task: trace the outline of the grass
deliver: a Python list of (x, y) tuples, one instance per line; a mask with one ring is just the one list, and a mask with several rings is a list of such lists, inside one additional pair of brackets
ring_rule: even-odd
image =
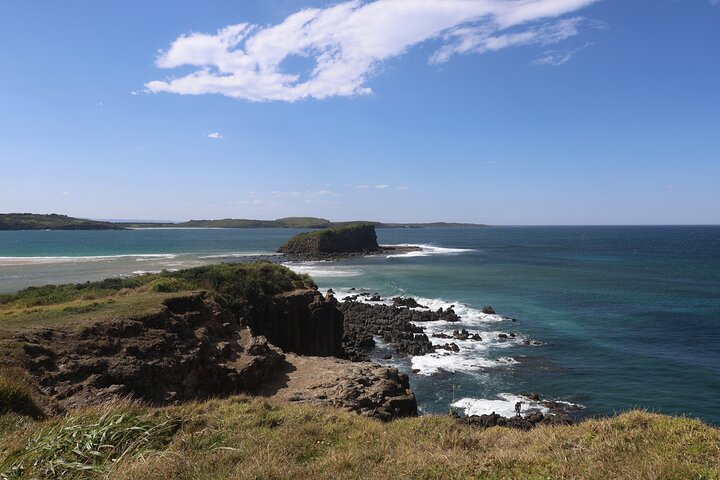
[[(116, 303), (122, 303), (119, 299), (156, 293), (160, 294), (199, 290), (213, 290), (235, 301), (242, 299), (254, 301), (265, 295), (270, 295), (293, 289), (316, 286), (309, 276), (296, 274), (285, 267), (268, 262), (257, 262), (248, 264), (223, 264), (204, 266), (173, 272), (166, 272), (123, 278), (112, 278), (97, 282), (61, 285), (50, 285), (28, 288), (14, 294), (0, 295), (0, 330), (3, 323), (17, 316), (23, 316), (29, 325), (57, 311), (66, 314), (90, 313), (104, 310)], [(41, 314), (33, 317), (34, 312)]]
[(44, 417), (42, 409), (35, 400), (35, 395), (26, 378), (26, 373), (22, 370), (18, 368), (2, 368), (0, 371), (0, 415), (6, 415), (12, 413), (20, 415), (35, 417)]
[(528, 433), (498, 427), (482, 431), (458, 424), (448, 416), (429, 416), (395, 421), (387, 424), (329, 408), (272, 404), (260, 399), (242, 396), (159, 409), (132, 407), (115, 406), (102, 412), (77, 412), (61, 420), (19, 424), (17, 434), (0, 437), (0, 452), (11, 452), (1, 461), (6, 468), (21, 465), (17, 478), (29, 478), (58, 469), (86, 478), (139, 479), (299, 479), (422, 479), (509, 478), (537, 479), (560, 478), (583, 479), (720, 479), (720, 431), (696, 420), (669, 417), (637, 411), (567, 427), (540, 427)]
[(116, 409), (107, 409), (99, 415), (87, 414), (80, 416), (74, 415), (40, 428), (26, 440), (23, 446), (6, 457), (0, 467), (0, 478), (101, 478), (113, 468), (142, 454), (163, 449), (170, 441), (178, 427), (179, 422), (161, 414), (148, 414), (132, 408), (123, 407)]

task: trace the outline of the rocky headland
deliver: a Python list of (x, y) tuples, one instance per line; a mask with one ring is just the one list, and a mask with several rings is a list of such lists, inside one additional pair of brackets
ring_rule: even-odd
[[(31, 289), (0, 299), (4, 322), (0, 331), (0, 369), (21, 369), (28, 377), (47, 415), (89, 406), (110, 404), (126, 397), (152, 405), (165, 405), (245, 393), (269, 395), (269, 390), (288, 392), (279, 387), (290, 370), (297, 377), (313, 380), (292, 383), (292, 400), (334, 406), (384, 420), (417, 414), (417, 406), (406, 376), (394, 369), (343, 360), (344, 317), (332, 296), (323, 297), (308, 277), (296, 275), (284, 267), (268, 263), (246, 265), (219, 265), (177, 272), (87, 284)], [(55, 306), (49, 297), (66, 297)], [(60, 320), (49, 325), (44, 319), (56, 317)], [(284, 393), (274, 397), (290, 400)]]

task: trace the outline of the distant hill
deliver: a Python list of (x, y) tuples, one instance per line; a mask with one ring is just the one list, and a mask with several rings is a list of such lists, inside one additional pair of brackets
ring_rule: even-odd
[(482, 224), (437, 222), (429, 223), (387, 223), (371, 221), (360, 221), (332, 222), (326, 219), (313, 217), (288, 217), (274, 220), (231, 219), (231, 218), (216, 220), (193, 220), (177, 223), (155, 223), (149, 222), (119, 223), (118, 225), (131, 228), (161, 228), (165, 227), (182, 228), (288, 228), (317, 229), (361, 223), (371, 224), (378, 228), (463, 228), (486, 227)]
[(121, 230), (131, 228), (276, 228), (321, 229), (336, 226), (341, 226), (359, 223), (371, 224), (378, 228), (463, 228), (486, 227), (481, 224), (437, 222), (429, 223), (387, 223), (372, 221), (358, 221), (332, 222), (326, 219), (313, 217), (288, 217), (272, 220), (236, 219), (229, 218), (216, 220), (192, 220), (178, 223), (166, 222), (117, 222), (89, 220), (70, 217), (65, 215), (49, 214), (13, 213), (9, 214), (0, 214), (0, 230)]
[(124, 228), (118, 224), (75, 218), (64, 215), (50, 214), (11, 213), (9, 214), (0, 214), (0, 230), (123, 230)]

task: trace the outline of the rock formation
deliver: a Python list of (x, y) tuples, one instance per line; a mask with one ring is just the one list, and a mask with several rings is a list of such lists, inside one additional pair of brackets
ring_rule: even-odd
[(344, 315), (345, 321), (343, 342), (347, 357), (353, 360), (364, 360), (375, 344), (373, 337), (378, 336), (395, 347), (396, 351), (401, 354), (420, 355), (430, 353), (435, 351), (431, 341), (423, 331), (416, 323), (441, 320), (458, 322), (459, 318), (451, 308), (434, 311), (419, 311), (380, 304), (372, 305), (347, 299), (338, 306)]
[(20, 335), (17, 339), (27, 358), (26, 369), (37, 378), (40, 389), (67, 408), (104, 403), (115, 398), (130, 396), (156, 405), (214, 396), (254, 391), (266, 378), (272, 378), (283, 362), (284, 354), (261, 336), (253, 336), (230, 311), (219, 296), (204, 293), (169, 299), (159, 313), (139, 318), (129, 318), (97, 323), (91, 326), (58, 328)]
[(303, 355), (343, 357), (344, 353), (342, 344), (343, 330), (343, 315), (337, 308), (337, 302), (330, 296), (326, 299), (317, 290), (307, 289), (288, 292), (276, 295), (255, 307), (246, 322), (251, 328), (254, 334), (266, 336), (272, 343), (287, 352), (292, 352)]
[(346, 256), (379, 252), (380, 248), (378, 244), (374, 224), (352, 224), (348, 225), (337, 226), (317, 231), (298, 234), (290, 239), (277, 251), (295, 259), (311, 260), (335, 258)]
[(287, 354), (287, 367), (277, 382), (268, 384), (261, 393), (286, 401), (336, 407), (383, 420), (417, 415), (417, 405), (414, 393), (410, 390), (408, 377), (394, 368), (388, 368), (366, 362), (354, 362), (332, 358), (311, 357)]

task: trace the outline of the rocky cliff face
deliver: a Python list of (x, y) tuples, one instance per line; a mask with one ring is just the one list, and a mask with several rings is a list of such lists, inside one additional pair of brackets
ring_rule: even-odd
[(293, 258), (304, 259), (320, 259), (335, 258), (345, 256), (377, 252), (381, 249), (378, 244), (374, 224), (354, 224), (352, 225), (333, 227), (318, 231), (300, 234), (293, 237), (277, 251)]
[[(395, 369), (331, 358), (343, 356), (343, 315), (331, 294), (324, 298), (316, 289), (302, 289), (276, 295), (239, 309), (233, 309), (220, 294), (209, 292), (182, 294), (165, 300), (159, 312), (142, 316), (27, 331), (13, 338), (24, 353), (22, 366), (30, 373), (38, 390), (44, 394), (53, 413), (81, 407), (104, 404), (127, 397), (158, 405), (243, 393), (260, 394), (288, 401), (301, 401), (343, 408), (383, 420), (417, 414), (417, 406), (407, 378)], [(292, 363), (278, 346), (291, 353)], [(294, 378), (290, 395), (288, 380)]]
[(326, 299), (316, 290), (306, 289), (279, 294), (256, 306), (247, 320), (254, 334), (265, 336), (284, 351), (292, 352), (303, 355), (343, 357), (344, 352), (342, 344), (343, 330), (343, 314), (337, 309), (337, 302), (330, 297)]
[(252, 391), (277, 373), (284, 361), (284, 354), (261, 336), (253, 336), (230, 311), (220, 298), (210, 294), (202, 293), (167, 300), (161, 313), (140, 318), (130, 318), (98, 323), (82, 328), (49, 329), (19, 336), (18, 340), (26, 355), (26, 369), (37, 378), (40, 389), (67, 408), (104, 403), (115, 398), (130, 396), (155, 404), (164, 404), (180, 401)]

